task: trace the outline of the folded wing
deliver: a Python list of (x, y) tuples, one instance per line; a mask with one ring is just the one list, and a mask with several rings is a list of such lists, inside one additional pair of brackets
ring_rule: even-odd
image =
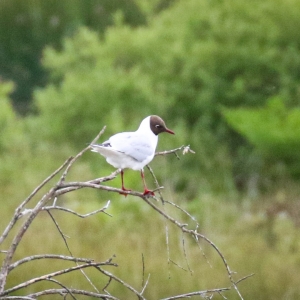
[(143, 135), (139, 135), (138, 133), (134, 132), (126, 132), (120, 133), (115, 135), (110, 138), (108, 142), (110, 143), (112, 149), (123, 153), (129, 156), (138, 162), (142, 162), (146, 160), (150, 157), (154, 155), (155, 150), (149, 142), (147, 137)]

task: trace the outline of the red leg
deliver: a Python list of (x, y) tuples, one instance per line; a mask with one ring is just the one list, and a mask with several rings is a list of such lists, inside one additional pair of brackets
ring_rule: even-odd
[[(125, 171), (121, 170), (121, 175), (122, 189), (124, 191), (132, 191), (130, 190), (125, 188), (124, 185), (124, 179), (123, 178), (124, 172)], [(120, 191), (120, 194), (124, 195), (126, 198), (127, 194), (125, 193), (121, 193)]]
[(150, 195), (154, 196), (155, 195), (153, 191), (149, 190), (148, 189), (146, 185), (145, 179), (144, 176), (144, 172), (142, 168), (141, 172), (141, 176), (143, 181), (144, 187), (144, 193), (142, 194), (146, 195)]

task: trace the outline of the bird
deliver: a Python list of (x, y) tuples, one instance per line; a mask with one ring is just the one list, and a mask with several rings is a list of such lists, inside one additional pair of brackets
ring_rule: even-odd
[[(138, 171), (139, 170), (142, 178), (144, 189), (143, 195), (154, 195), (154, 192), (147, 188), (144, 175), (144, 166), (148, 164), (153, 160), (158, 140), (158, 134), (165, 132), (171, 134), (175, 134), (173, 131), (167, 128), (165, 123), (162, 118), (156, 115), (150, 115), (142, 120), (138, 129), (134, 132), (124, 132), (118, 133), (112, 136), (106, 141), (101, 144), (91, 144), (91, 151), (96, 152), (104, 156), (109, 164), (116, 168), (121, 169), (121, 175), (122, 191), (126, 192), (131, 190), (124, 188), (124, 169), (130, 169)], [(120, 194), (127, 196), (127, 193), (120, 192)]]

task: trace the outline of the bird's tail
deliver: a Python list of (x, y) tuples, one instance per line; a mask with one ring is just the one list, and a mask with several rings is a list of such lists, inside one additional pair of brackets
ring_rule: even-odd
[(91, 151), (94, 152), (98, 152), (99, 154), (99, 150), (102, 146), (103, 145), (94, 144), (89, 145), (91, 146)]

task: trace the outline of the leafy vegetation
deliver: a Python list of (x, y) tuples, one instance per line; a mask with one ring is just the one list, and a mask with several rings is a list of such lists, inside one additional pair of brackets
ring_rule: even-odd
[(248, 139), (261, 153), (263, 155), (272, 161), (283, 161), (287, 166), (293, 175), (299, 175), (300, 149), (300, 111), (298, 107), (289, 109), (286, 107), (281, 99), (276, 98), (270, 100), (266, 106), (255, 109), (244, 108), (227, 110), (224, 113), (231, 126)]
[(12, 96), (15, 104), (19, 112), (23, 114), (27, 112), (32, 96), (32, 92), (35, 87), (47, 84), (47, 73), (40, 63), (42, 50), (47, 44), (59, 48), (63, 37), (72, 35), (80, 26), (85, 25), (101, 33), (109, 26), (113, 25), (114, 13), (118, 10), (122, 10), (123, 17), (124, 22), (133, 26), (144, 24), (146, 21), (145, 17), (134, 2), (130, 0), (125, 2), (117, 0), (75, 1), (26, 1), (15, 0), (11, 1), (1, 1), (0, 6), (0, 18), (1, 22), (0, 37), (1, 44), (6, 46), (1, 48), (0, 57), (0, 74), (6, 79), (14, 80), (16, 84), (15, 90)]

